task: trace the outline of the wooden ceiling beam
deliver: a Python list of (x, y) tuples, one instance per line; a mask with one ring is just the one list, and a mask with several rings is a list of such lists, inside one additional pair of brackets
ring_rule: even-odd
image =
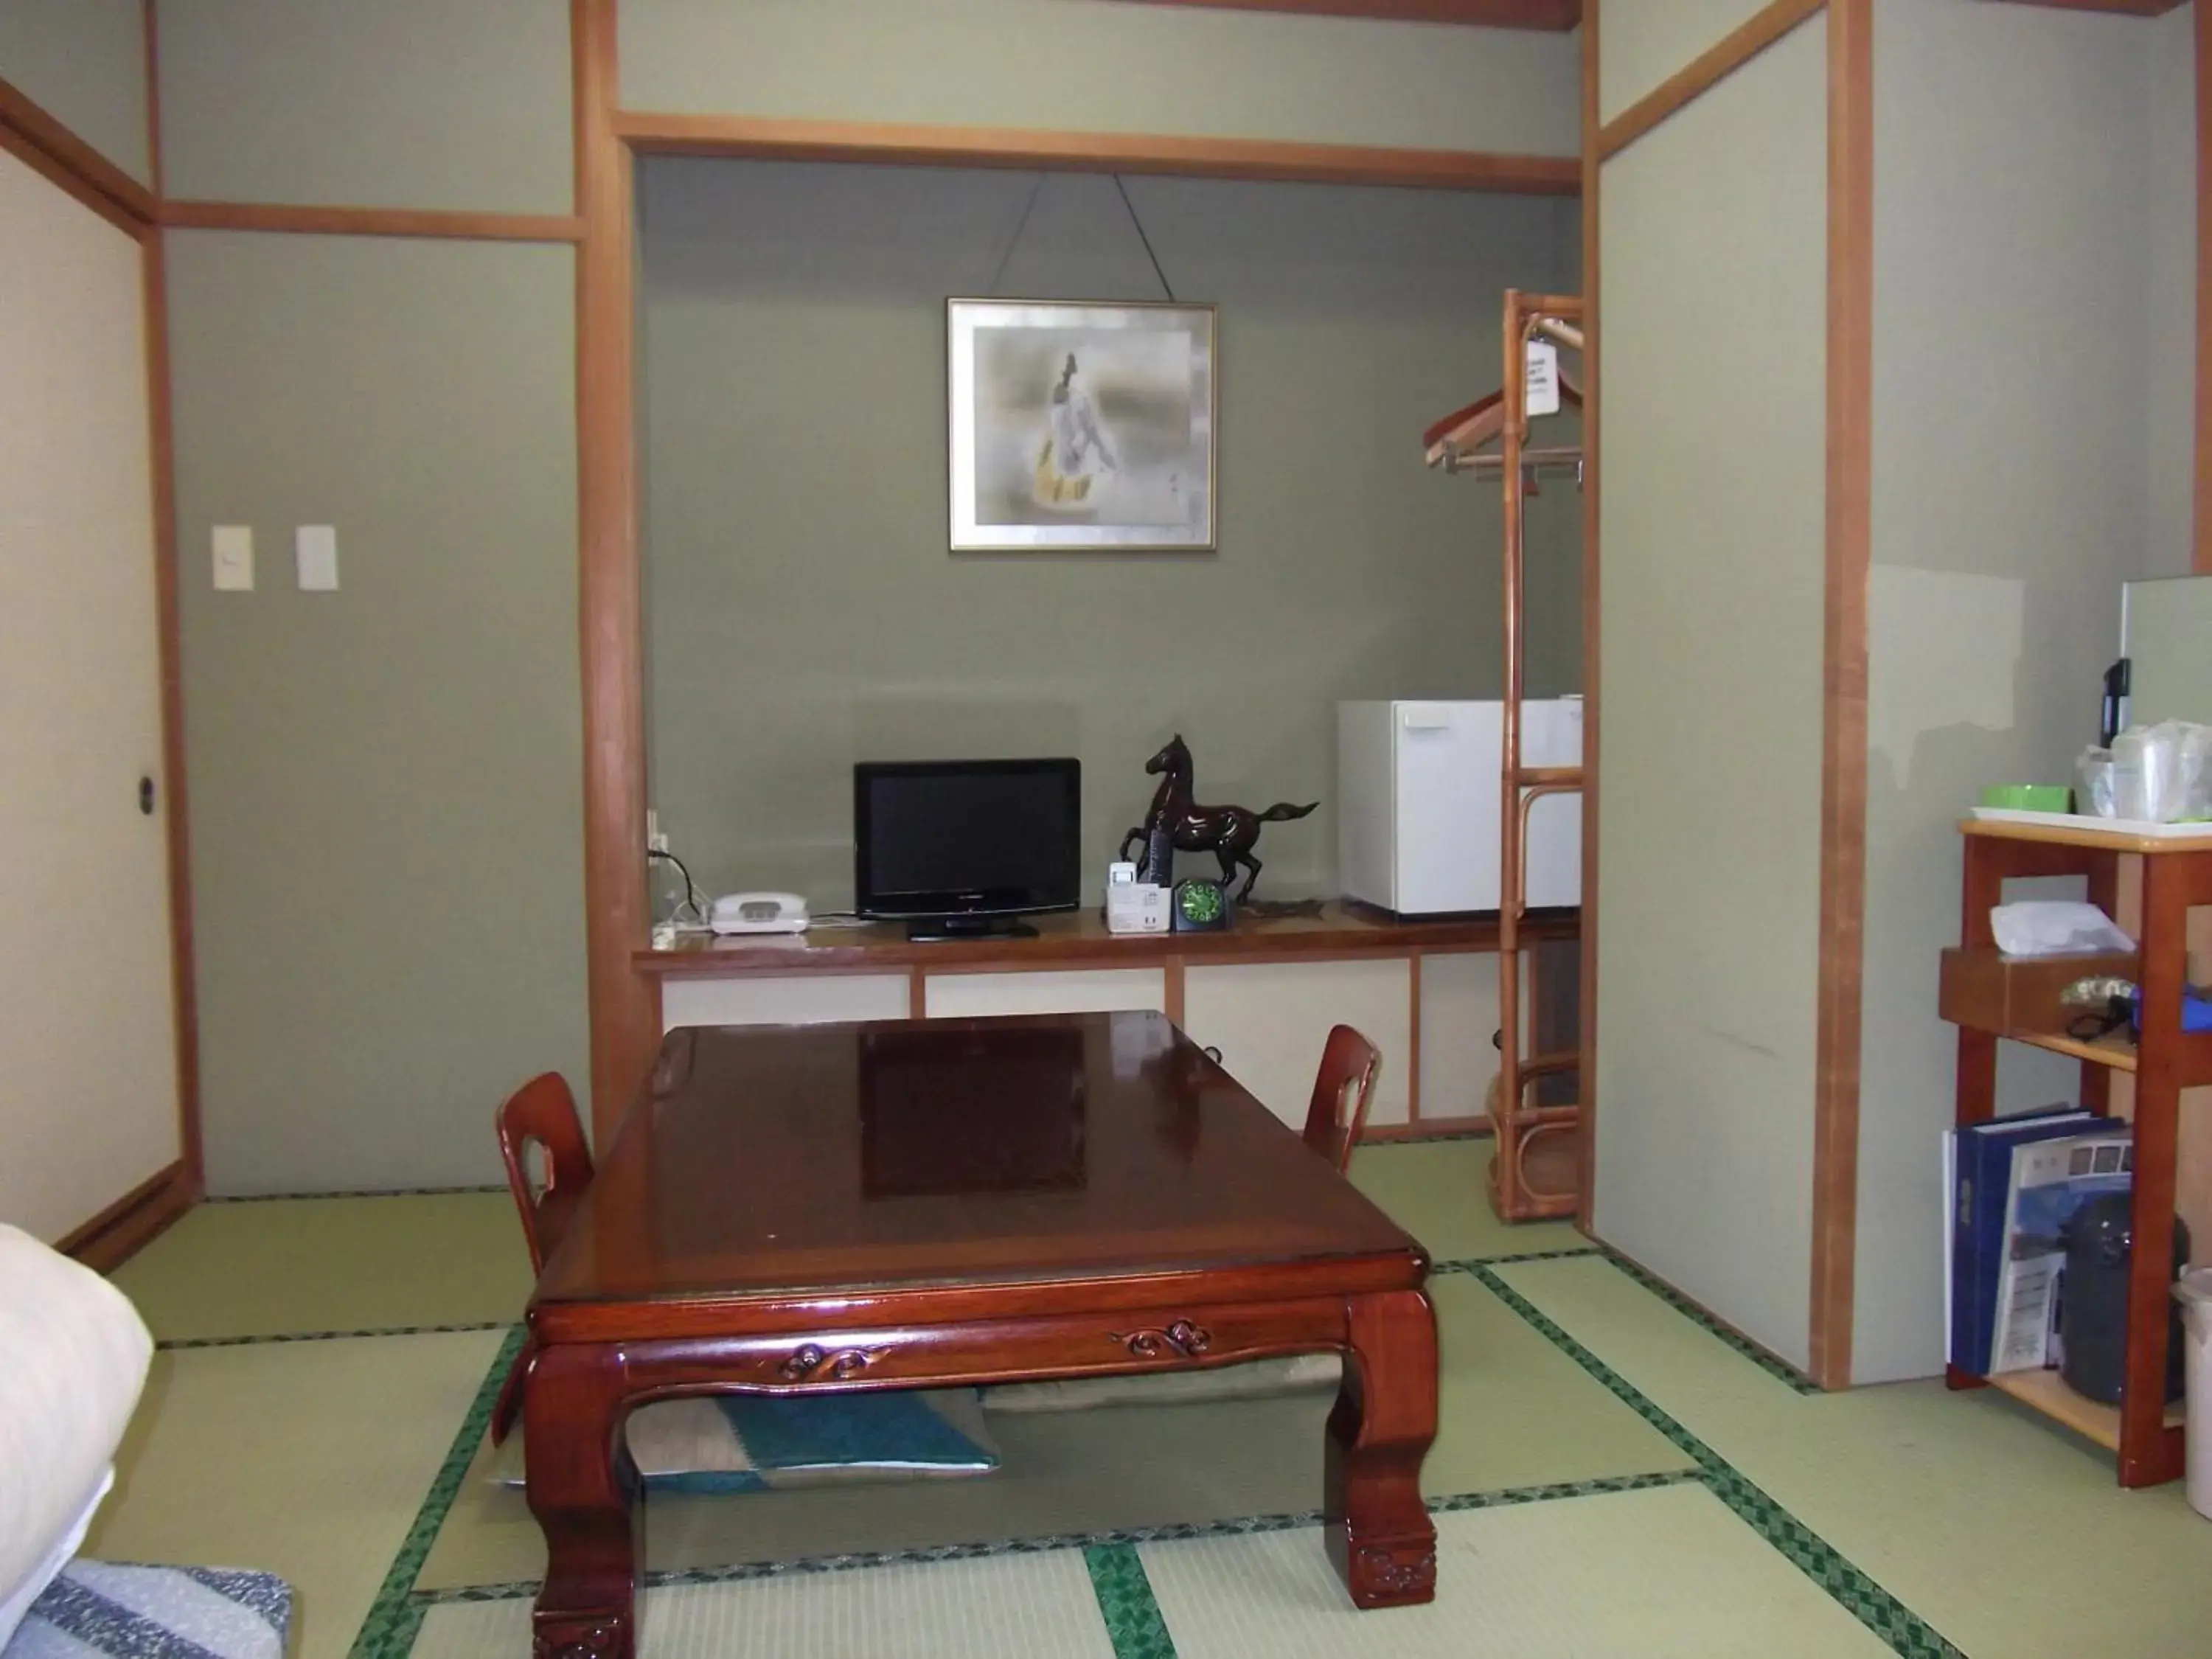
[(1381, 21), (1416, 21), (1563, 32), (1572, 29), (1580, 20), (1582, 0), (1133, 0), (1133, 3), (1291, 13)]
[[(1130, 0), (1130, 3), (1231, 9), (1259, 10), (1383, 21), (1419, 21), (1563, 32), (1575, 27), (1581, 19), (1582, 0)], [(2124, 15), (2154, 16), (2176, 10), (2184, 0), (2002, 0), (2002, 3)]]
[(2035, 5), (2051, 9), (2071, 9), (2108, 14), (2143, 16), (2161, 15), (2177, 9), (2183, 0), (2003, 0), (2007, 3)]

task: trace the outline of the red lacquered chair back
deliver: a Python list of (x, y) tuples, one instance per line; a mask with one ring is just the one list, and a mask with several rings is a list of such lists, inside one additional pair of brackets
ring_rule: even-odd
[(1340, 1175), (1348, 1170), (1352, 1152), (1364, 1128), (1380, 1066), (1381, 1054), (1357, 1029), (1340, 1024), (1331, 1030), (1325, 1047), (1302, 1137), (1308, 1147), (1329, 1160)]
[[(540, 1273), (557, 1245), (569, 1218), (592, 1176), (593, 1166), (569, 1086), (560, 1074), (548, 1072), (527, 1082), (499, 1108), (495, 1125), (510, 1187), (520, 1213), (534, 1272)], [(532, 1181), (527, 1152), (533, 1143), (544, 1148), (546, 1178), (542, 1189)]]

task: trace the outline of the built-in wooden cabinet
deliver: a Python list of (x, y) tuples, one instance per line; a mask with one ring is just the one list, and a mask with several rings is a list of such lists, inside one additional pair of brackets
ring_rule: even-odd
[[(1368, 1123), (1370, 1137), (1475, 1127), (1498, 1068), (1495, 925), (1485, 920), (1404, 924), (1334, 904), (1304, 915), (1251, 919), (1225, 933), (1112, 936), (1091, 915), (1042, 918), (1036, 939), (913, 943), (894, 928), (827, 929), (808, 936), (686, 940), (675, 950), (641, 951), (636, 963), (659, 991), (662, 1027), (1152, 1009), (1165, 1012), (1286, 1124), (1302, 1123), (1323, 1044), (1333, 1024), (1352, 1024), (1377, 1045), (1385, 1058)], [(1571, 918), (1532, 924), (1541, 939), (1572, 938)]]

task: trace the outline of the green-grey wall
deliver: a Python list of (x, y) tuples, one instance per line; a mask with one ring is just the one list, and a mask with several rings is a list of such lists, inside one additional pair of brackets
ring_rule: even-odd
[(163, 157), (167, 192), (182, 199), (564, 213), (573, 205), (568, 7), (559, 0), (161, 0), (159, 15)]
[[(481, 1180), (493, 1166), (486, 1115), (501, 1091), (541, 1066), (583, 1073), (571, 258), (566, 249), (186, 234), (172, 235), (187, 706), (209, 1166), (216, 1191)], [(622, 49), (631, 102), (741, 113), (1031, 124), (1572, 152), (1573, 44), (1565, 39), (1261, 16), (1168, 21), (1172, 9), (1060, 0), (939, 7), (927, 40), (908, 38), (919, 6), (688, 6), (680, 0), (623, 0)], [(568, 7), (555, 0), (159, 0), (165, 173), (178, 198), (550, 212), (571, 206)], [(1358, 436), (1470, 528), (1478, 562), (1495, 511), (1477, 486), (1428, 477), (1411, 459), (1418, 425), (1495, 375), (1480, 366), (1440, 377), (1407, 427)], [(216, 522), (255, 526), (262, 588), (247, 596), (207, 591), (207, 531)], [(294, 591), (289, 537), (300, 522), (337, 524), (344, 586), (331, 597)], [(1026, 26), (1118, 22), (1148, 48), (1064, 57)], [(61, 0), (0, 0), (0, 73), (13, 76), (7, 27)], [(918, 520), (935, 537), (943, 519), (941, 461), (927, 461)], [(932, 380), (914, 455), (941, 455), (941, 392)], [(699, 621), (727, 632), (758, 612), (750, 585), (731, 613)], [(137, 9), (127, 0), (69, 0), (75, 20)], [(1573, 248), (1547, 235), (1546, 270), (1571, 280)], [(1279, 475), (1304, 489), (1311, 458), (1293, 452)], [(686, 105), (666, 82), (690, 74), (704, 100)], [(1572, 216), (1561, 204), (1520, 204), (1540, 222)], [(1492, 632), (1487, 611), (1469, 626), (1478, 650)]]
[(1600, 119), (1608, 122), (1763, 9), (1768, 0), (1603, 0), (1598, 40), (1600, 58)]
[(1085, 0), (624, 0), (621, 15), (621, 89), (625, 107), (641, 110), (1197, 135), (1560, 155), (1579, 153), (1578, 46), (1569, 34)]
[[(642, 187), (652, 794), (664, 826), (707, 887), (787, 887), (839, 904), (850, 897), (850, 763), (857, 758), (1072, 752), (1085, 764), (1085, 870), (1093, 881), (1151, 795), (1141, 763), (1176, 730), (1193, 744), (1202, 798), (1255, 804), (1334, 798), (1336, 699), (1497, 695), (1498, 489), (1423, 469), (1421, 428), (1498, 382), (1498, 301), (1504, 286), (1572, 287), (1577, 217), (1572, 202), (1399, 191), (1133, 179), (1126, 185), (1176, 297), (1219, 305), (1218, 554), (951, 556), (945, 545), (945, 295), (994, 292), (1028, 297), (1160, 299), (1163, 289), (1110, 179), (1026, 174), (672, 160), (647, 164)], [(1532, 503), (1531, 690), (1553, 694), (1577, 684), (1579, 500), (1570, 480)], [(1307, 822), (1268, 830), (1263, 894), (1334, 891), (1333, 805)]]
[[(2117, 652), (2120, 582), (2188, 568), (2194, 281), (2194, 113), (2189, 14), (2145, 21), (1959, 0), (1880, 0), (1875, 11), (1875, 347), (1865, 940), (1854, 1374), (1862, 1382), (1933, 1374), (1942, 1359), (1938, 1133), (1951, 1120), (1955, 1040), (1936, 1014), (1939, 951), (1956, 940), (1960, 858), (1955, 821), (1990, 781), (2071, 781), (2075, 754), (2095, 737), (2100, 673)], [(2075, 1097), (2077, 1066), (2006, 1044), (2000, 1103), (2008, 1109)]]
[(1602, 167), (1602, 625), (1595, 1230), (1604, 1237), (1785, 1358), (1807, 1360), (1821, 763), (1825, 550), (1826, 54), (1819, 21), (1800, 28)]
[[(586, 1054), (577, 667), (572, 252), (558, 247), (185, 232), (169, 237), (178, 500), (204, 1132), (210, 1182), (218, 1193), (459, 1183), (496, 1177), (490, 1115), (505, 1091), (543, 1068), (582, 1077)], [(210, 529), (219, 523), (254, 528), (258, 583), (253, 592), (213, 592), (208, 580)], [(291, 568), (294, 526), (327, 523), (338, 532), (340, 591), (301, 593)]]
[(2187, 348), (2197, 325), (2197, 98), (2194, 0), (2145, 25), (2148, 68), (2142, 104), (2148, 155), (2143, 257), (2146, 331), (2144, 460), (2148, 470), (2145, 554), (2154, 574), (2181, 574), (2191, 568), (2196, 456), (2196, 355)]
[(139, 0), (0, 0), (0, 76), (80, 137), (140, 183), (149, 181), (147, 64), (143, 7)]

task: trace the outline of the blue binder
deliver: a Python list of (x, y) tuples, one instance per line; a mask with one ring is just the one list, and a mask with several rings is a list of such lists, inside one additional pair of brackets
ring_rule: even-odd
[(2005, 1215), (2014, 1150), (2033, 1141), (2079, 1133), (2099, 1121), (2096, 1115), (2080, 1109), (2057, 1106), (1963, 1126), (1957, 1132), (1955, 1189), (1953, 1194), (1952, 1328), (1948, 1334), (1950, 1364), (1977, 1376), (1989, 1375), (1995, 1334), (1996, 1298), (2003, 1258)]

